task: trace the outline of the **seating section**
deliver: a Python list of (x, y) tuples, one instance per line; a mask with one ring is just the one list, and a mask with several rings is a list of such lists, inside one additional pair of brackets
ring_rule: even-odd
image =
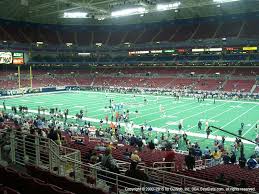
[[(2, 191), (8, 194), (25, 194), (32, 193), (47, 194), (45, 193), (52, 194), (97, 194), (95, 193), (101, 194), (105, 194), (105, 192), (99, 189), (91, 187), (85, 184), (76, 182), (69, 179), (65, 177), (61, 177), (35, 166), (27, 165), (26, 164), (26, 168), (29, 175), (25, 173), (19, 172), (12, 168), (0, 166), (0, 191), (2, 194)], [(91, 179), (91, 185), (93, 182)]]
[(246, 21), (246, 22), (244, 26), (242, 31), (241, 32), (240, 37), (243, 38), (249, 37), (254, 38), (258, 38), (259, 36), (259, 26), (257, 25), (258, 23), (258, 19), (254, 19), (256, 20), (252, 20)]
[(228, 21), (224, 23), (221, 24), (220, 27), (215, 36), (217, 38), (224, 38), (233, 37), (237, 37), (241, 29), (242, 23), (242, 21), (240, 20), (235, 20), (231, 21)]
[(236, 182), (237, 186), (243, 178), (246, 182), (249, 188), (254, 188), (259, 191), (259, 178), (258, 173), (259, 175), (259, 169), (255, 169), (251, 170), (247, 169), (242, 169), (237, 165), (218, 165), (213, 167), (212, 167), (201, 170), (193, 171), (180, 171), (178, 172), (184, 175), (206, 180), (211, 181), (213, 182), (219, 174), (223, 173), (227, 181), (228, 181), (233, 178)]
[[(145, 151), (139, 153), (139, 155), (146, 166), (150, 166), (152, 167), (154, 162), (162, 162), (164, 157), (166, 157), (167, 153), (167, 151), (151, 151), (147, 148), (146, 147)], [(90, 141), (86, 138), (85, 137), (84, 145), (75, 143), (76, 142), (69, 142), (67, 146), (81, 151), (81, 157), (83, 162), (87, 163), (90, 162), (85, 159), (86, 153), (87, 153), (91, 150), (93, 150), (96, 146), (100, 144), (100, 142)], [(137, 148), (127, 145), (122, 146), (124, 147), (119, 147), (119, 146), (115, 149), (113, 149), (112, 154), (115, 159), (125, 161), (129, 161), (123, 156), (123, 152), (124, 154), (127, 148), (129, 152), (133, 152)], [(176, 170), (179, 170), (183, 168), (182, 166), (182, 162), (184, 159), (184, 155), (182, 154), (176, 153), (175, 156)], [(103, 155), (103, 152), (96, 152), (98, 153), (102, 153)]]
[(65, 43), (72, 43), (83, 46), (88, 45), (94, 45), (97, 43), (116, 45), (127, 42), (140, 44), (143, 43), (155, 42), (172, 41), (177, 42), (192, 39), (196, 40), (199, 39), (224, 38), (232, 37), (251, 38), (258, 38), (259, 31), (258, 22), (256, 19), (236, 18), (231, 17), (219, 22), (214, 18), (209, 18), (206, 20), (197, 21), (193, 20), (182, 21), (169, 23), (170, 22), (148, 24), (144, 25), (112, 26), (112, 28), (109, 26), (101, 28), (94, 26), (79, 26), (75, 29), (73, 28), (51, 25), (45, 25), (43, 26), (30, 24), (26, 25), (26, 28), (21, 25), (17, 25), (9, 21), (2, 21), (0, 31), (2, 32), (0, 36), (0, 41), (7, 41), (25, 43), (33, 43), (40, 41), (54, 45), (65, 45)]
[(217, 22), (211, 22), (207, 23), (207, 22), (205, 23), (201, 23), (198, 28), (198, 29), (193, 37), (193, 39), (206, 39), (213, 38), (214, 35), (219, 25)]
[[(67, 190), (67, 191), (72, 192), (78, 194), (101, 194), (105, 194), (105, 192), (99, 189), (91, 187), (85, 184), (73, 181), (65, 177), (62, 177), (48, 171), (42, 169), (38, 167), (30, 165), (26, 165), (27, 172), (33, 177), (35, 177), (49, 184), (54, 184), (57, 186)], [(89, 176), (87, 182), (91, 183), (90, 182), (95, 184), (93, 180), (93, 183), (91, 178), (91, 181)]]
[[(125, 87), (138, 87), (153, 88), (176, 89), (188, 89), (212, 91), (222, 89), (223, 86), (223, 91), (232, 92), (250, 92), (255, 82), (255, 76), (259, 74), (259, 68), (188, 68), (166, 67), (142, 67), (138, 68), (134, 67), (118, 68), (96, 67), (96, 68), (84, 70), (48, 70), (33, 70), (33, 88), (52, 86), (62, 86), (66, 85), (75, 86), (81, 85), (86, 86), (102, 86)], [(18, 78), (14, 74), (15, 71), (9, 70), (11, 71), (5, 71), (0, 73), (0, 84), (2, 85), (2, 89), (14, 89), (18, 87)], [(24, 69), (21, 73), (21, 87), (30, 87), (29, 71)], [(226, 81), (224, 79), (224, 75), (232, 76), (234, 77)], [(247, 77), (244, 81), (242, 76)]]
[(224, 87), (224, 91), (233, 92), (238, 92), (236, 91), (245, 92), (250, 92), (250, 91), (255, 83), (255, 80), (228, 80)]
[(24, 173), (19, 172), (13, 169), (8, 167), (4, 167), (0, 166), (0, 183), (5, 187), (1, 189), (8, 191), (6, 192), (12, 194), (17, 193), (26, 194), (30, 193), (47, 194), (45, 193), (52, 194), (74, 194), (61, 188), (51, 184), (49, 184), (39, 179), (35, 178), (32, 177)]

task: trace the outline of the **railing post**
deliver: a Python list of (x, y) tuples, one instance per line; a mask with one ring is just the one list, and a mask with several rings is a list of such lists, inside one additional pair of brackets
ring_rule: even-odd
[(40, 161), (40, 153), (39, 140), (39, 136), (36, 136), (35, 141), (35, 147), (36, 161), (35, 160), (37, 167), (39, 165)]
[(49, 171), (52, 172), (53, 170), (52, 157), (53, 153), (52, 152), (53, 150), (51, 148), (51, 143), (50, 139), (48, 139), (48, 143), (49, 157)]
[(116, 194), (119, 194), (119, 189), (118, 185), (119, 185), (118, 175), (116, 173)]
[(162, 183), (164, 187), (165, 185), (165, 173), (163, 173), (162, 179)]
[[(24, 163), (28, 162), (26, 160), (26, 152), (25, 139), (25, 135), (21, 134), (23, 142), (22, 140), (22, 143), (23, 146), (22, 149), (23, 156), (22, 154), (23, 158), (22, 159)], [(19, 140), (18, 139), (18, 141), (19, 141)]]
[(11, 149), (11, 157), (12, 163), (14, 163), (15, 165), (16, 161), (15, 156), (16, 155), (15, 150), (15, 136), (13, 130), (11, 130), (10, 135), (10, 141), (11, 145), (10, 143)]

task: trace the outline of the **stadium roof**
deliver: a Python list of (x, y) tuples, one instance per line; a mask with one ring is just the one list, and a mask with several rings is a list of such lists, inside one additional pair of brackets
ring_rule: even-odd
[[(219, 15), (235, 14), (259, 11), (259, 0), (178, 0), (180, 1), (174, 0), (10, 0), (0, 0), (0, 18), (13, 20), (34, 22), (48, 24), (124, 24), (148, 22), (179, 19), (190, 18), (203, 17)], [(142, 14), (120, 18), (116, 17), (116, 18), (111, 17), (111, 13), (114, 11), (133, 7), (144, 7), (146, 11)], [(156, 11), (157, 4), (177, 3), (180, 2), (180, 6), (177, 8), (165, 11)], [(64, 12), (80, 12), (87, 13), (87, 18), (64, 18)], [(233, 2), (223, 3), (221, 1), (232, 1)]]

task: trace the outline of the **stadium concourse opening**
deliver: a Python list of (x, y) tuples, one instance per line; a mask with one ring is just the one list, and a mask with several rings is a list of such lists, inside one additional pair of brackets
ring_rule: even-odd
[(252, 194), (259, 193), (259, 28), (259, 1), (225, 0), (181, 0), (177, 1), (157, 0), (96, 0), (92, 1), (78, 0), (43, 0), (23, 0), (14, 2), (2, 1), (0, 8), (0, 193), (33, 194), (77, 194), (162, 193), (166, 194), (181, 193), (245, 193)]

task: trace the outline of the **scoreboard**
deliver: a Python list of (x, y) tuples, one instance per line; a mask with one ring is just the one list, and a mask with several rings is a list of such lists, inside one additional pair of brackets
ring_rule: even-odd
[(0, 64), (12, 64), (12, 53), (10, 52), (0, 52)]
[(24, 64), (24, 53), (20, 53), (16, 52), (18, 53), (13, 53), (13, 64), (19, 65)]
[(22, 52), (5, 52), (1, 51), (0, 54), (0, 64), (10, 64), (21, 65), (25, 63), (24, 57), (24, 53)]

